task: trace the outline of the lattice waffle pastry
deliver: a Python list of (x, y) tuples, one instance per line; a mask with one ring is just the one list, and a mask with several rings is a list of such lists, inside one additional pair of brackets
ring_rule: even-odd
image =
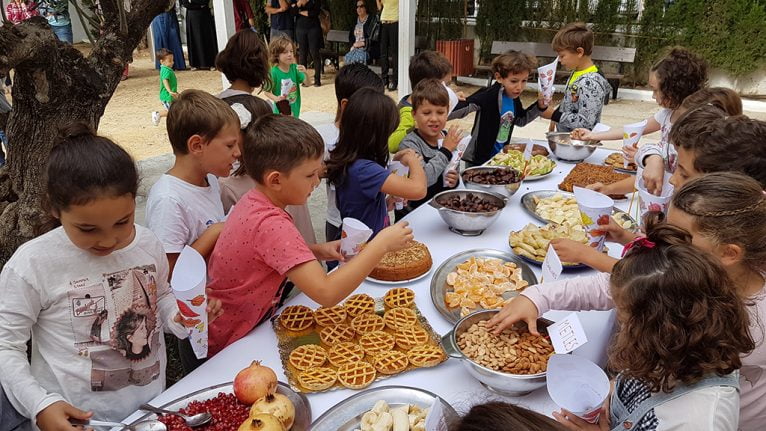
[(392, 350), (395, 344), (395, 340), (393, 336), (383, 331), (375, 331), (364, 335), (360, 338), (359, 343), (366, 353), (373, 356), (379, 352)]
[(380, 352), (373, 360), (375, 368), (379, 373), (388, 375), (400, 373), (406, 369), (409, 362), (406, 354), (398, 351), (391, 351), (387, 352)]
[(314, 314), (310, 307), (300, 305), (288, 306), (282, 312), (279, 317), (279, 322), (286, 330), (297, 332), (305, 330), (311, 327), (314, 323)]
[(348, 324), (340, 324), (323, 328), (320, 332), (319, 335), (322, 342), (329, 346), (333, 346), (339, 343), (353, 340), (355, 336), (355, 332)]
[(401, 307), (406, 308), (410, 308), (414, 306), (415, 293), (411, 289), (405, 288), (394, 288), (389, 290), (388, 290), (384, 297), (384, 304), (389, 308), (397, 308)]
[(372, 364), (364, 361), (356, 361), (358, 362), (349, 363), (342, 366), (337, 370), (337, 380), (344, 386), (351, 389), (361, 389), (370, 385), (375, 379), (377, 375), (376, 371)]
[(373, 298), (365, 294), (357, 294), (351, 296), (345, 301), (344, 306), (349, 316), (355, 317), (361, 314), (373, 313), (375, 308), (375, 302)]
[(440, 347), (432, 345), (421, 345), (411, 349), (407, 354), (410, 363), (417, 367), (432, 367), (437, 365), (445, 359), (445, 355), (443, 351)]
[(382, 331), (385, 327), (384, 319), (376, 314), (368, 313), (366, 314), (362, 314), (354, 318), (351, 323), (351, 327), (360, 335), (376, 331)]
[(334, 367), (339, 367), (345, 364), (362, 360), (365, 356), (364, 349), (359, 345), (352, 342), (341, 342), (332, 347), (329, 351), (327, 355), (329, 361)]
[(289, 356), (289, 362), (297, 369), (301, 371), (316, 367), (321, 367), (327, 360), (327, 352), (320, 346), (312, 344), (306, 344), (298, 347), (291, 352)]
[(329, 326), (344, 323), (347, 318), (347, 311), (341, 306), (337, 305), (332, 307), (321, 307), (314, 311), (314, 318), (317, 324), (321, 326)]
[(417, 325), (402, 329), (394, 333), (396, 344), (397, 346), (403, 350), (409, 350), (417, 346), (423, 345), (428, 343), (430, 339), (429, 335), (423, 328)]
[(389, 328), (395, 331), (413, 326), (417, 323), (417, 315), (411, 308), (394, 308), (385, 312), (384, 319), (385, 325)]
[(298, 376), (298, 382), (307, 389), (314, 391), (321, 391), (329, 388), (334, 385), (337, 380), (337, 373), (334, 369), (326, 367), (315, 367), (302, 372)]

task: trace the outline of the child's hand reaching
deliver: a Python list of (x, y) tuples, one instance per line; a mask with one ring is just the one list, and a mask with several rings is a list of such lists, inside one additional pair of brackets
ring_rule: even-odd
[(604, 406), (599, 414), (599, 419), (597, 424), (592, 424), (584, 420), (570, 412), (564, 409), (558, 412), (553, 412), (553, 417), (568, 430), (575, 431), (606, 431), (611, 429), (610, 423), (609, 404), (609, 398), (608, 396)]
[(551, 102), (551, 98), (545, 96), (544, 93), (540, 92), (538, 94), (538, 103), (537, 103), (539, 110), (543, 111), (547, 110), (547, 109)]
[(590, 130), (583, 128), (577, 128), (570, 133), (571, 138), (573, 139), (589, 141), (594, 140), (592, 136), (592, 132)]
[(343, 261), (345, 260), (340, 250), (341, 241), (339, 240), (329, 242), (312, 245), (310, 247), (316, 258), (320, 261)]
[(447, 183), (447, 187), (453, 188), (457, 186), (458, 180), (458, 172), (455, 170), (450, 170), (444, 174)]
[(584, 244), (568, 239), (559, 238), (551, 240), (550, 242), (562, 262), (573, 263), (582, 263), (587, 260), (587, 256), (594, 252), (598, 253), (595, 249)]
[(305, 74), (307, 70), (306, 70), (305, 66), (299, 64), (298, 66), (297, 64), (297, 70), (300, 72)]
[(403, 221), (388, 227), (380, 231), (377, 236), (372, 240), (375, 242), (380, 242), (385, 248), (386, 252), (391, 252), (400, 250), (406, 247), (414, 237), (408, 222)]
[(466, 96), (464, 92), (463, 91), (459, 91), (455, 93), (458, 98), (458, 100), (462, 102), (466, 101)]
[[(207, 305), (206, 309), (208, 320), (208, 324), (210, 324), (223, 314), (223, 306), (222, 301), (216, 298), (211, 297), (210, 295), (213, 291), (209, 289), (206, 289), (207, 299)], [(182, 323), (184, 319), (180, 312), (175, 315), (173, 320), (177, 323)]]
[(514, 324), (520, 321), (524, 321), (527, 325), (530, 332), (534, 335), (539, 335), (537, 328), (537, 320), (539, 313), (537, 306), (530, 299), (520, 294), (507, 304), (496, 314), (489, 320), (487, 325), (495, 335), (499, 335), (504, 329), (509, 328)]
[(443, 147), (451, 152), (455, 150), (463, 136), (463, 131), (455, 125), (449, 128), (447, 135), (443, 140), (442, 145)]
[(393, 160), (395, 161), (399, 161), (408, 167), (415, 162), (419, 162), (422, 158), (418, 153), (411, 149), (405, 149), (399, 151), (394, 155)]
[(662, 158), (657, 155), (651, 155), (646, 160), (643, 172), (643, 180), (647, 191), (652, 194), (659, 196), (662, 192), (664, 180), (664, 163)]
[(57, 401), (47, 407), (37, 414), (36, 419), (37, 425), (41, 431), (73, 431), (73, 425), (69, 422), (69, 418), (81, 421), (87, 421), (93, 416), (93, 412), (86, 412), (79, 409), (64, 401)]

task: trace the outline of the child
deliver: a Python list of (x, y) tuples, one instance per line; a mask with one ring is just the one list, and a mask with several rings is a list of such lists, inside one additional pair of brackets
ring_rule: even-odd
[[(681, 104), (686, 97), (705, 87), (708, 77), (708, 68), (704, 59), (683, 48), (675, 47), (650, 70), (648, 82), (653, 91), (653, 97), (662, 108), (658, 113), (647, 119), (647, 125), (643, 133), (645, 135), (660, 131), (660, 142), (656, 144), (645, 144), (640, 147), (635, 156), (635, 162), (641, 171), (647, 191), (656, 195), (662, 192), (664, 172), (674, 172), (676, 165), (676, 153), (668, 138), (672, 125), (682, 114)], [(572, 136), (585, 140), (617, 140), (623, 137), (623, 128), (614, 128), (608, 132), (594, 133), (584, 129), (575, 130)], [(628, 179), (603, 187), (599, 191), (606, 194), (622, 194), (634, 192), (634, 179)]]
[(411, 97), (416, 128), (405, 137), (400, 146), (402, 150), (411, 149), (419, 155), (426, 174), (426, 180), (428, 188), (426, 196), (422, 199), (409, 202), (405, 209), (397, 212), (397, 220), (429, 200), (438, 193), (445, 190), (455, 188), (458, 184), (458, 174), (456, 170), (445, 171), (462, 136), (462, 131), (454, 127), (450, 128), (448, 134), (443, 132), (447, 121), (449, 105), (449, 96), (441, 81), (434, 79), (427, 79), (420, 82), (412, 93)]
[(500, 402), (488, 402), (483, 404), (474, 405), (466, 415), (461, 418), (459, 422), (452, 427), (452, 431), (480, 431), (497, 430), (520, 431), (561, 431), (566, 430), (563, 426), (552, 419), (538, 413), (510, 403)]
[(299, 118), (301, 103), (300, 84), (306, 81), (306, 70), (304, 66), (296, 64), (294, 55), (295, 47), (293, 43), (290, 39), (283, 37), (278, 37), (271, 41), (269, 46), (270, 56), (270, 60), (273, 65), (271, 69), (271, 79), (273, 86), (270, 91), (264, 94), (275, 103), (275, 113), (280, 113), (277, 103), (287, 99), (293, 116)]
[(152, 111), (152, 121), (155, 126), (159, 126), (160, 118), (167, 117), (169, 110), (174, 98), (178, 98), (177, 87), (177, 81), (176, 76), (173, 70), (174, 58), (173, 53), (163, 47), (156, 54), (161, 66), (160, 69), (160, 100), (164, 107), (163, 111)]
[(510, 141), (515, 126), (522, 127), (531, 122), (547, 109), (541, 93), (537, 102), (525, 109), (521, 103), (520, 96), (526, 86), (529, 75), (536, 67), (536, 59), (528, 54), (517, 51), (510, 51), (495, 58), (491, 66), (491, 71), (496, 81), (492, 86), (477, 92), (467, 98), (468, 108), (463, 109), (461, 116), (478, 110), (471, 135), (472, 139), (463, 157), (467, 166), (481, 165), (490, 159)]
[(558, 31), (554, 37), (552, 43), (552, 49), (558, 53), (559, 61), (563, 67), (572, 72), (567, 82), (562, 102), (550, 115), (551, 120), (556, 123), (556, 129), (561, 132), (569, 132), (577, 128), (592, 129), (600, 120), (604, 102), (611, 90), (611, 86), (595, 64), (591, 58), (594, 41), (594, 33), (583, 23), (570, 23)]
[[(164, 390), (166, 358), (162, 328), (182, 338), (188, 337), (181, 323), (176, 302), (167, 283), (169, 270), (162, 246), (148, 229), (134, 224), (135, 198), (138, 185), (138, 173), (133, 161), (126, 151), (108, 139), (97, 136), (85, 124), (74, 124), (63, 131), (50, 155), (47, 170), (47, 195), (51, 212), (61, 226), (19, 247), (0, 273), (0, 358), (2, 388), (16, 409), (43, 430), (69, 428), (68, 418), (119, 421)], [(30, 364), (27, 358), (27, 342), (31, 337), (34, 341)], [(215, 318), (215, 312), (209, 310), (210, 319)]]
[[(755, 222), (766, 218), (766, 202), (761, 185), (753, 179), (739, 173), (721, 172), (705, 175), (689, 182), (678, 190), (674, 196), (667, 219), (668, 223), (688, 230), (692, 235), (692, 243), (697, 247), (716, 256), (735, 284), (737, 292), (751, 311), (750, 333), (756, 342), (756, 351), (743, 358), (741, 377), (740, 429), (747, 431), (759, 430), (766, 416), (766, 405), (762, 401), (766, 392), (766, 382), (761, 377), (766, 367), (766, 346), (762, 341), (764, 337), (762, 323), (766, 317), (766, 289), (764, 275), (766, 271), (766, 224)], [(614, 305), (608, 288), (609, 274), (600, 274), (594, 277), (583, 277), (530, 287), (520, 296), (521, 300), (514, 300), (499, 315), (497, 322), (502, 327), (524, 319), (534, 327), (536, 318), (551, 309), (572, 310), (609, 309)]]
[[(342, 66), (335, 77), (335, 92), (337, 104), (335, 122), (317, 126), (316, 130), (321, 135), (325, 145), (324, 161), (329, 161), (330, 153), (335, 147), (339, 136), (339, 126), (343, 112), (351, 96), (360, 88), (370, 88), (383, 95), (385, 89), (382, 79), (365, 64), (356, 63)], [(328, 241), (340, 239), (342, 221), (337, 207), (335, 189), (328, 181), (326, 185), (327, 197), (327, 218), (325, 226), (325, 234)], [(329, 261), (328, 268), (333, 264)]]
[[(451, 79), (452, 66), (448, 59), (440, 52), (427, 50), (414, 55), (411, 59), (408, 71), (411, 87), (414, 88), (423, 80), (428, 79), (438, 79), (445, 83), (449, 83)], [(399, 112), (399, 123), (396, 129), (389, 138), (388, 145), (390, 153), (395, 153), (399, 151), (399, 146), (404, 137), (413, 130), (415, 126), (414, 119), (412, 112), (412, 104), (411, 95), (408, 95), (401, 99), (397, 107)]]
[(277, 308), (281, 287), (288, 278), (311, 299), (323, 306), (333, 306), (357, 288), (386, 252), (402, 249), (413, 236), (404, 222), (384, 230), (366, 245), (359, 254), (331, 274), (327, 274), (317, 260), (342, 260), (339, 250), (339, 241), (307, 246), (284, 209), (285, 205), (303, 205), (319, 182), (324, 148), (321, 138), (309, 124), (289, 116), (266, 115), (247, 128), (243, 157), (246, 172), (256, 181), (256, 187), (241, 198), (231, 213), (212, 254), (208, 268), (209, 287), (222, 302), (228, 317), (218, 320), (210, 326), (210, 351), (212, 355), (245, 335), (257, 325), (270, 317)]
[(387, 168), (389, 157), (387, 140), (397, 123), (396, 107), (391, 99), (373, 89), (363, 88), (354, 93), (349, 100), (341, 120), (339, 140), (327, 163), (327, 179), (336, 189), (336, 198), (341, 218), (352, 217), (362, 222), (370, 228), (376, 236), (388, 223), (386, 195), (412, 200), (424, 199), (427, 192), (425, 172), (419, 161), (419, 157), (413, 150), (404, 150), (397, 153), (393, 158), (409, 167), (409, 178), (392, 174)]
[(232, 86), (217, 95), (222, 99), (236, 95), (251, 95), (258, 87), (268, 92), (273, 88), (269, 66), (268, 49), (261, 38), (259, 34), (249, 29), (239, 31), (229, 38), (225, 48), (216, 56), (216, 69), (223, 73)]

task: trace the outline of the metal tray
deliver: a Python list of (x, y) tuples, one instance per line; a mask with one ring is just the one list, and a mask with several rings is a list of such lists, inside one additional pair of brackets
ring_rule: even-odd
[[(445, 302), (445, 296), (447, 287), (446, 280), (448, 274), (453, 271), (456, 266), (472, 257), (486, 257), (499, 259), (516, 264), (522, 271), (522, 278), (528, 282), (530, 286), (536, 284), (538, 280), (531, 268), (517, 256), (511, 253), (492, 249), (474, 249), (455, 254), (443, 262), (436, 271), (431, 281), (430, 292), (432, 301), (436, 308), (445, 319), (451, 323), (454, 323), (461, 319), (459, 308), (449, 308)], [(503, 295), (505, 299), (516, 296), (520, 293), (518, 292), (507, 292)], [(475, 311), (482, 309), (478, 307)]]
[[(288, 397), (295, 407), (295, 419), (291, 431), (307, 431), (311, 429), (311, 421), (312, 417), (311, 408), (308, 400), (305, 395), (297, 393), (291, 389), (288, 385), (282, 382), (278, 382), (277, 392)], [(178, 398), (159, 407), (170, 410), (177, 410), (186, 407), (191, 401), (204, 401), (216, 397), (220, 392), (227, 393), (233, 393), (233, 382), (230, 382), (208, 387)], [(153, 413), (148, 413), (132, 423), (134, 424), (140, 421), (152, 419), (157, 419), (157, 415)]]
[(429, 408), (437, 398), (441, 401), (444, 414), (448, 426), (459, 420), (457, 412), (444, 400), (431, 392), (413, 387), (401, 386), (384, 386), (366, 390), (349, 398), (329, 409), (316, 420), (311, 426), (312, 431), (352, 431), (359, 428), (362, 415), (372, 409), (375, 403), (380, 400), (385, 400), (392, 408), (408, 404), (415, 404), (423, 408)]
[[(570, 264), (562, 262), (562, 268), (566, 270), (573, 269), (578, 269), (591, 268), (587, 265), (583, 264)], [(520, 255), (515, 255), (524, 261), (532, 264), (538, 266), (542, 266), (543, 262), (544, 261), (540, 260), (532, 259), (526, 256)]]
[[(537, 205), (534, 199), (535, 197), (543, 199), (559, 194), (565, 197), (570, 197), (574, 198), (574, 193), (557, 190), (543, 190), (539, 191), (532, 191), (524, 194), (521, 199), (521, 206), (534, 218), (544, 223), (551, 223), (551, 221), (544, 218), (537, 214), (535, 210)], [(639, 226), (635, 219), (625, 212), (613, 206), (612, 216), (622, 222), (627, 221), (631, 221), (631, 226), (628, 230), (635, 232), (639, 231)]]

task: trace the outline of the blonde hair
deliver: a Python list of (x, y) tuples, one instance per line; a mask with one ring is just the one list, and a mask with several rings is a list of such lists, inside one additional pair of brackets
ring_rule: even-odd
[(271, 63), (275, 65), (279, 63), (279, 56), (285, 52), (289, 49), (293, 49), (295, 52), (295, 46), (294, 42), (290, 39), (284, 36), (280, 36), (272, 40), (269, 45), (269, 59)]

